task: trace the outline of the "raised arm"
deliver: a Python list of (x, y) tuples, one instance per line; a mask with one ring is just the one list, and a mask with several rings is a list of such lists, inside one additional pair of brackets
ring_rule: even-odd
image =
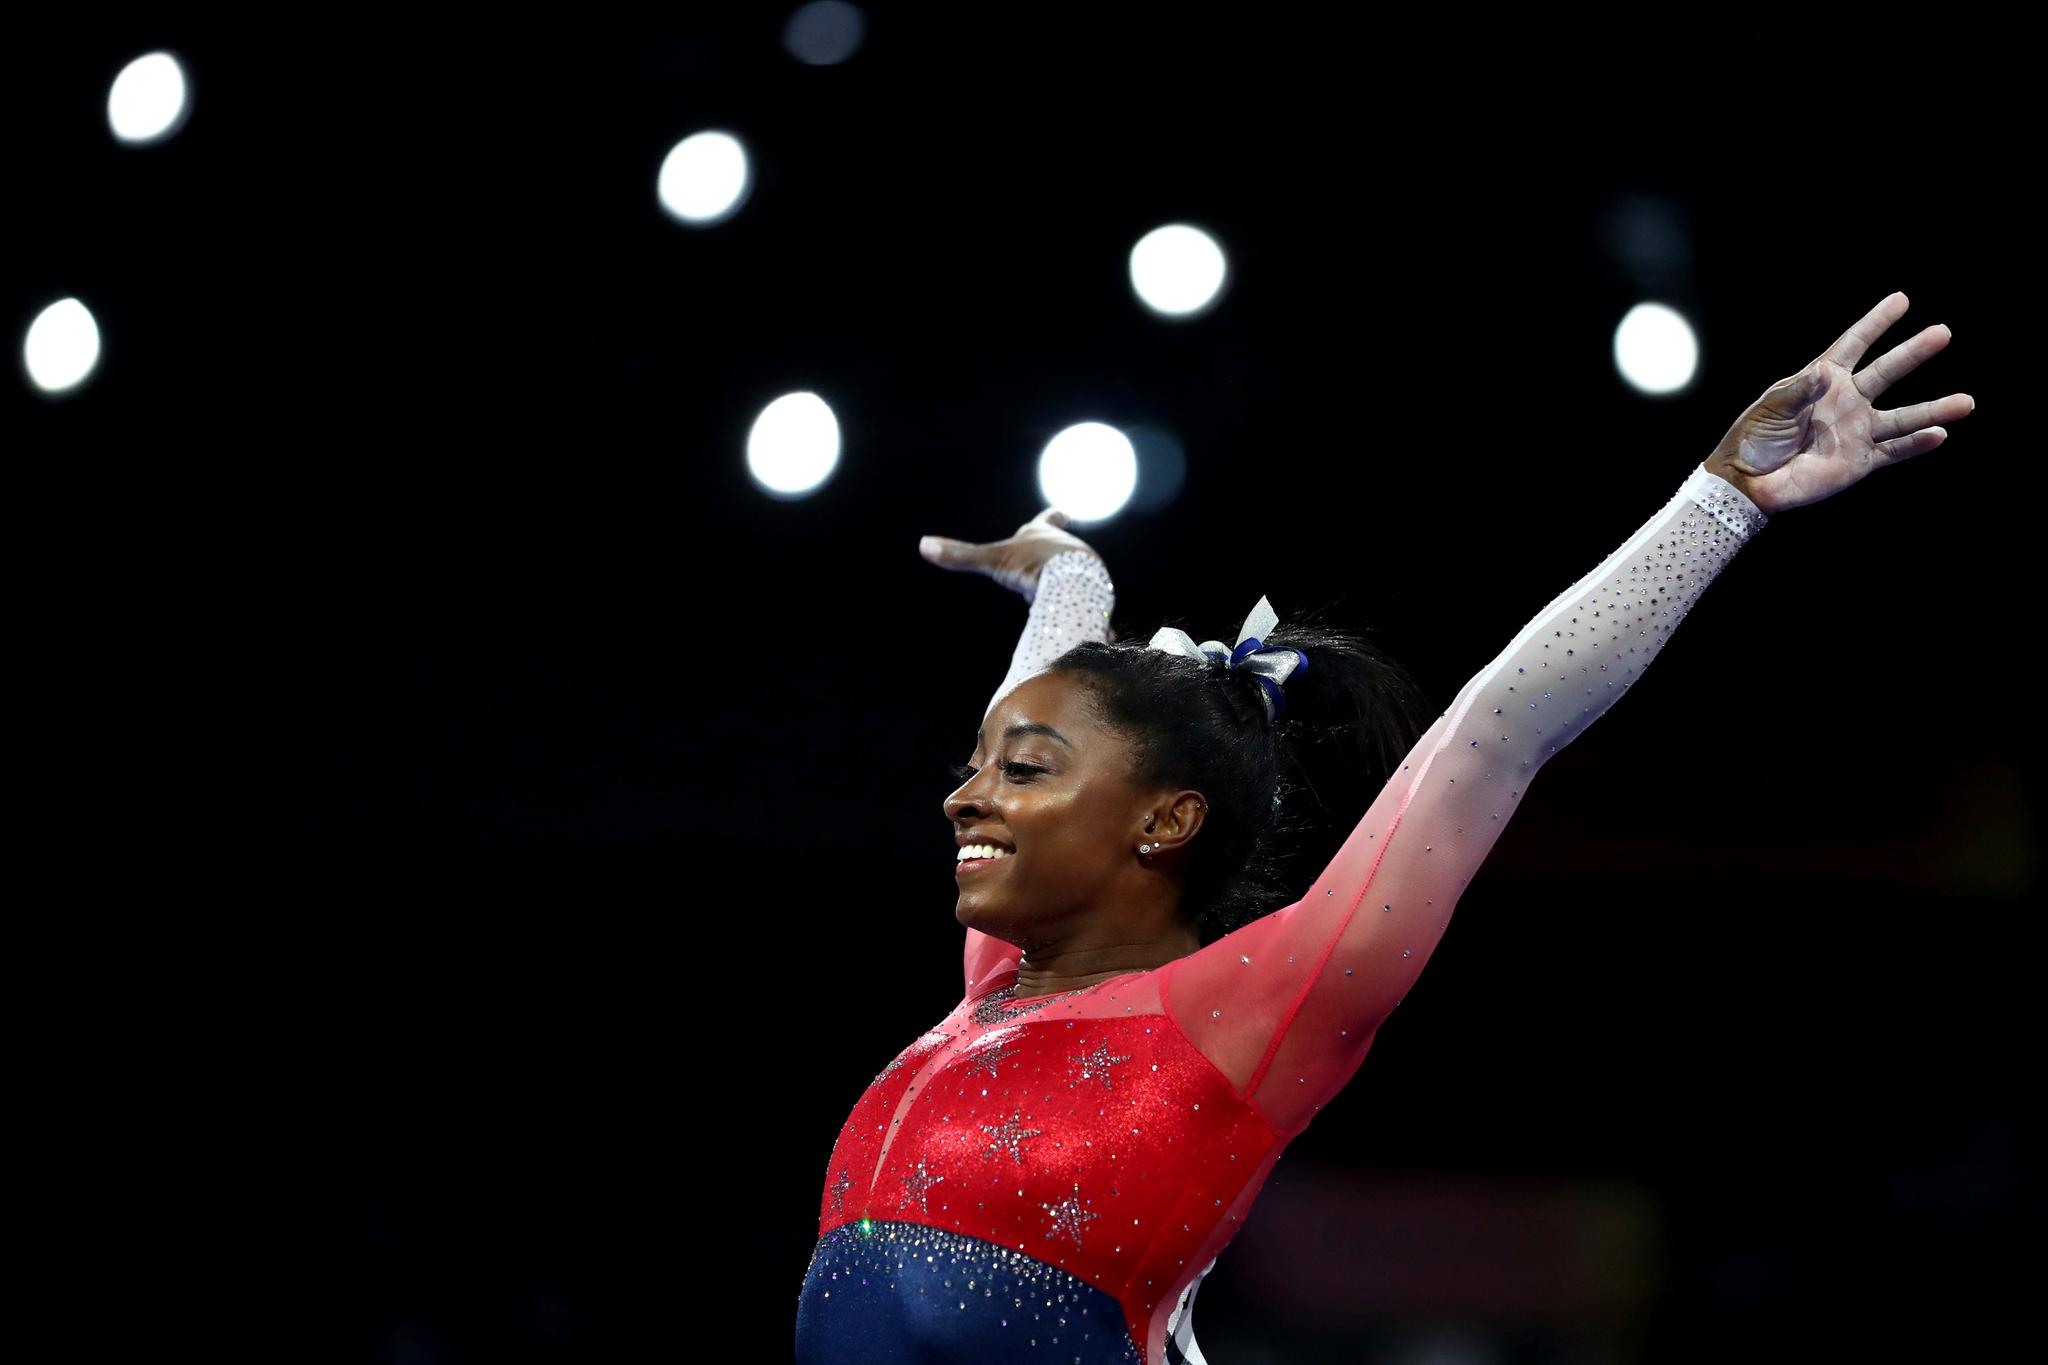
[(1767, 518), (1741, 491), (1701, 466), (1607, 558), (1544, 607), (1504, 650), (1474, 676), (1411, 751), (1305, 897), (1163, 968), (1166, 1005), (1184, 1032), (1285, 1132), (1297, 1132), (1355, 1073), (1379, 1024), (1412, 986), (1446, 928), (1458, 898), (1500, 836), (1542, 764), (1598, 718), (1641, 674), (1705, 587)]
[(1004, 695), (1028, 678), (1043, 670), (1066, 650), (1083, 641), (1105, 641), (1114, 604), (1114, 586), (1104, 561), (1091, 550), (1066, 550), (1046, 560), (1030, 600), (1030, 610), (1006, 675), (984, 708), (983, 720)]
[[(1080, 641), (1110, 639), (1115, 590), (1104, 561), (1087, 543), (1064, 531), (1066, 514), (1048, 507), (1006, 540), (982, 545), (927, 536), (920, 548), (926, 558), (946, 568), (978, 570), (1024, 596), (1030, 608), (1006, 675), (985, 706), (982, 720), (1002, 697)], [(963, 953), (963, 976), (966, 992), (1015, 966), (1020, 955), (1015, 946), (968, 928)]]
[(1166, 1005), (1185, 1032), (1284, 1132), (1297, 1132), (1356, 1072), (1377, 1028), (1413, 984), (1446, 929), (1452, 910), (1546, 760), (1590, 725), (1639, 677), (1706, 586), (1769, 517), (1830, 497), (1879, 469), (1933, 450), (1976, 404), (1965, 392), (1886, 410), (1873, 401), (1950, 342), (1949, 328), (1931, 325), (1857, 370), (1866, 351), (1908, 309), (1906, 295), (1891, 293), (1802, 370), (1767, 387), (1670, 499), (1592, 571), (1557, 596), (1463, 690), (1419, 741), (1304, 898), (1162, 969)]

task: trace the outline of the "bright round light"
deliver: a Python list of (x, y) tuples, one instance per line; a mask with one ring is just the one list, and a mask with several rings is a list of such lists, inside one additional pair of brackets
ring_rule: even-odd
[(1174, 224), (1155, 229), (1140, 239), (1130, 253), (1129, 267), (1132, 285), (1142, 303), (1163, 317), (1180, 318), (1194, 317), (1210, 309), (1219, 298), (1227, 280), (1228, 268), (1222, 248), (1210, 234), (1188, 224)]
[(764, 490), (776, 497), (791, 498), (809, 495), (829, 478), (837, 466), (841, 446), (839, 428), (832, 410), (816, 393), (806, 391), (785, 395), (768, 404), (757, 418), (748, 437), (746, 457), (750, 473)]
[(24, 339), (22, 358), (32, 384), (46, 392), (57, 393), (77, 385), (95, 368), (100, 352), (99, 332), (91, 312), (76, 298), (68, 297), (46, 306), (32, 322)]
[(1626, 382), (1644, 394), (1663, 395), (1683, 390), (1697, 373), (1699, 349), (1694, 329), (1678, 311), (1660, 303), (1641, 303), (1632, 308), (1618, 324), (1613, 339), (1614, 363)]
[(1136, 484), (1137, 462), (1132, 442), (1117, 428), (1099, 422), (1085, 422), (1066, 428), (1051, 439), (1039, 457), (1038, 474), (1042, 500), (1067, 512), (1073, 521), (1101, 521), (1118, 513), (1130, 499)]
[(664, 209), (685, 223), (696, 226), (718, 223), (733, 215), (749, 195), (751, 187), (750, 161), (740, 140), (724, 132), (712, 131), (695, 134), (682, 140), (666, 155), (658, 175), (657, 196)]
[(132, 60), (122, 69), (110, 87), (106, 115), (114, 135), (125, 141), (146, 141), (163, 136), (181, 121), (187, 106), (187, 88), (181, 65), (171, 53), (157, 51)]

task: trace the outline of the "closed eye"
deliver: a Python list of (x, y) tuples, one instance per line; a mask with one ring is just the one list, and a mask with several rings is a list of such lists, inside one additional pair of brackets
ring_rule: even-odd
[[(1013, 781), (1028, 780), (1028, 775), (1044, 771), (1041, 767), (1013, 762), (1003, 762), (997, 766), (1009, 775)], [(950, 773), (957, 781), (964, 782), (972, 778), (979, 770), (969, 765), (954, 765)]]

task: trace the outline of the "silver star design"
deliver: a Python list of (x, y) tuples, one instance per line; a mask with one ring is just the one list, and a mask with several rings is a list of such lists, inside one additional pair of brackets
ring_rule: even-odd
[(978, 1023), (989, 1025), (1000, 1023), (1052, 1003), (1054, 996), (1026, 1000), (1020, 1009), (1006, 1011), (1000, 1007), (1015, 998), (1015, 984), (993, 993), (976, 1005), (973, 1016)]
[(1109, 1054), (1107, 1043), (1098, 1043), (1097, 1047), (1091, 1052), (1071, 1057), (1070, 1060), (1080, 1064), (1081, 1072), (1078, 1080), (1072, 1081), (1070, 1085), (1077, 1085), (1099, 1076), (1105, 1089), (1113, 1089), (1111, 1069), (1115, 1064), (1131, 1060), (1129, 1055), (1113, 1056)]
[(834, 1214), (843, 1212), (843, 1203), (844, 1193), (853, 1183), (847, 1168), (841, 1167), (839, 1180), (827, 1187), (832, 1195)]
[(1064, 1234), (1072, 1238), (1078, 1250), (1081, 1244), (1080, 1231), (1085, 1222), (1099, 1218), (1100, 1214), (1086, 1209), (1078, 1198), (1078, 1183), (1073, 1186), (1074, 1192), (1064, 1199), (1057, 1205), (1045, 1204), (1040, 1205), (1049, 1211), (1054, 1225), (1054, 1231), (1048, 1237)]
[(995, 1140), (983, 1153), (984, 1157), (989, 1157), (1006, 1148), (1017, 1164), (1021, 1165), (1020, 1145), (1024, 1139), (1038, 1135), (1043, 1130), (1023, 1129), (1018, 1122), (1020, 1114), (1014, 1112), (1010, 1119), (999, 1125), (976, 1125), (994, 1136)]
[(906, 1192), (899, 1201), (899, 1208), (907, 1204), (913, 1197), (917, 1199), (921, 1211), (928, 1212), (926, 1201), (928, 1191), (938, 1183), (942, 1183), (945, 1177), (929, 1175), (925, 1162), (921, 1160), (914, 1175), (904, 1177), (903, 1182), (906, 1187)]
[(997, 1067), (1003, 1062), (1014, 1059), (1016, 1052), (1008, 1049), (1009, 1035), (992, 1034), (986, 1036), (996, 1040), (986, 1045), (978, 1045), (970, 1051), (965, 1074), (972, 1075), (984, 1068), (992, 1078), (997, 1076)]

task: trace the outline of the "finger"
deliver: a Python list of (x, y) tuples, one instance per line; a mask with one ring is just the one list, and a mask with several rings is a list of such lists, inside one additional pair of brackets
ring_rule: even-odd
[(1943, 428), (1936, 426), (1917, 431), (1910, 435), (1881, 443), (1872, 448), (1878, 465), (1896, 463), (1930, 451), (1944, 442), (1947, 434)]
[(920, 539), (919, 548), (921, 556), (933, 563), (949, 569), (979, 568), (983, 559), (983, 546), (950, 538), (928, 535)]
[(1974, 411), (1974, 398), (1966, 394), (1952, 394), (1941, 399), (1891, 410), (1873, 411), (1870, 435), (1873, 441), (1884, 441), (1941, 423), (1959, 421)]
[(1906, 294), (1895, 290), (1847, 330), (1821, 357), (1852, 370), (1866, 352), (1898, 318), (1904, 315), (1909, 305)]
[(1893, 384), (1912, 372), (1919, 364), (1945, 348), (1953, 334), (1944, 323), (1931, 326), (1889, 351), (1853, 376), (1858, 389), (1868, 400), (1874, 400)]

